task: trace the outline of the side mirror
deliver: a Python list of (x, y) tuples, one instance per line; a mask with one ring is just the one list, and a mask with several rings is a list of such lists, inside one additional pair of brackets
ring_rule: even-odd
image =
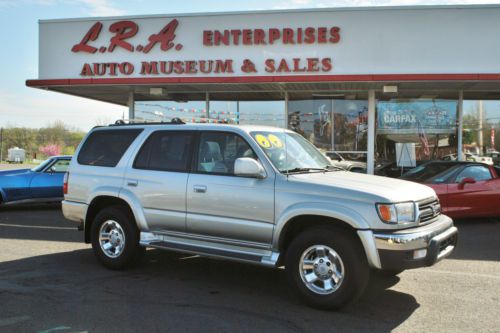
[(463, 179), (459, 182), (458, 188), (461, 189), (463, 189), (466, 183), (467, 184), (473, 184), (477, 182), (472, 178), (468, 177)]
[(262, 179), (266, 177), (265, 171), (262, 165), (256, 160), (252, 158), (244, 157), (243, 158), (239, 158), (235, 160), (234, 168), (234, 172), (237, 176), (257, 178)]

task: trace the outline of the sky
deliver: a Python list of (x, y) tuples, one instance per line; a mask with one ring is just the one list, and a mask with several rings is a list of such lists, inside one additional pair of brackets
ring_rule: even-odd
[(38, 20), (79, 17), (183, 13), (282, 9), (328, 7), (367, 6), (423, 5), (500, 3), (500, 0), (340, 0), (333, 1), (327, 0), (314, 1), (310, 0), (247, 0), (243, 1), (199, 0), (80, 0), (0, 0), (0, 45), (2, 45), (0, 56), (0, 127), (11, 126), (42, 127), (59, 120), (71, 127), (86, 130), (98, 124), (105, 124), (113, 122), (129, 112), (125, 107), (47, 91), (25, 87), (25, 80), (38, 78)]

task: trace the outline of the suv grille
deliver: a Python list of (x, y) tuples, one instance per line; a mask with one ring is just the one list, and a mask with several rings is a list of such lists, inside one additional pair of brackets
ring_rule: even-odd
[(439, 201), (435, 198), (429, 198), (418, 202), (419, 208), (420, 225), (421, 224), (427, 224), (429, 223), (441, 213), (441, 207)]

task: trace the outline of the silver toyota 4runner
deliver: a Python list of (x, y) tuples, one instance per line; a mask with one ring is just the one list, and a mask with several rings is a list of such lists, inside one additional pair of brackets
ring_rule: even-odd
[(61, 207), (66, 218), (81, 223), (86, 243), (91, 243), (96, 256), (102, 264), (113, 269), (124, 268), (137, 260), (147, 247), (179, 251), (276, 267), (285, 266), (291, 289), (308, 304), (322, 308), (339, 308), (359, 296), (368, 282), (371, 270), (382, 270), (389, 274), (397, 274), (405, 269), (432, 265), (452, 252), (457, 242), (457, 230), (450, 218), (442, 214), (437, 196), (431, 188), (411, 182), (343, 171), (331, 165), (330, 161), (309, 142), (297, 133), (272, 127), (195, 124), (184, 124), (177, 120), (171, 123), (157, 124), (119, 124), (94, 128), (81, 143), (66, 175), (64, 185), (65, 198)]

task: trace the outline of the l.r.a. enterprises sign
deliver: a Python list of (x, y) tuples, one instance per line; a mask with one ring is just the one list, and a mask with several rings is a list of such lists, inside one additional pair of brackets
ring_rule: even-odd
[[(201, 57), (193, 51), (190, 55), (193, 60), (175, 59), (175, 53), (182, 50), (189, 52), (176, 35), (180, 24), (177, 19), (170, 19), (161, 30), (151, 32), (146, 40), (140, 40), (137, 35), (140, 30), (140, 24), (132, 20), (121, 20), (105, 26), (104, 22), (98, 21), (91, 25), (80, 41), (71, 46), (71, 52), (77, 54), (86, 54), (85, 61), (81, 66), (80, 77), (101, 77), (138, 76), (149, 77), (154, 76), (211, 75), (256, 74), (261, 73), (279, 75), (279, 74), (326, 73), (331, 72), (333, 68), (332, 58), (328, 56), (324, 57), (268, 57), (257, 61), (251, 58), (243, 58), (238, 61), (230, 57), (210, 59)], [(203, 30), (199, 31), (202, 48), (267, 48), (275, 46), (289, 46), (337, 44), (341, 39), (340, 28), (336, 26), (313, 27), (257, 28)], [(112, 61), (92, 62), (92, 56), (99, 54), (112, 54), (120, 51), (135, 55), (135, 61), (121, 61), (118, 56)], [(166, 55), (161, 59), (149, 59), (148, 55), (155, 49)]]

